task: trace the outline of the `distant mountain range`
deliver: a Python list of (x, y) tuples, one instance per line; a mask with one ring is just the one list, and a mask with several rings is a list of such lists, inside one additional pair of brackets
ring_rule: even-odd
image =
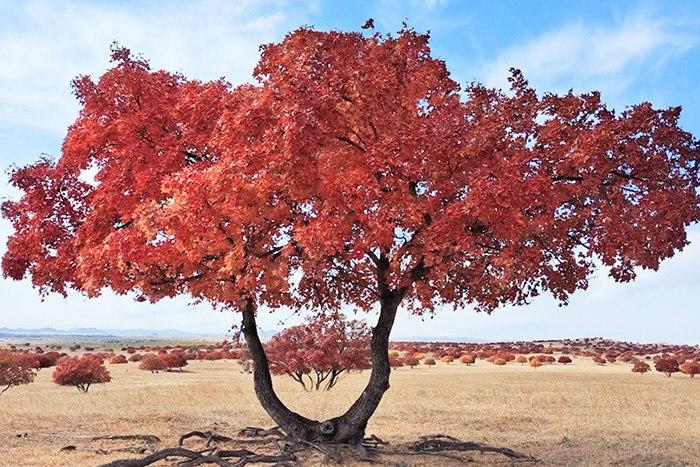
[(0, 327), (0, 337), (28, 337), (51, 336), (99, 336), (122, 337), (178, 337), (182, 338), (189, 337), (224, 337), (225, 333), (213, 333), (184, 331), (171, 329), (160, 329), (156, 330), (148, 329), (111, 329), (89, 328), (72, 328), (65, 330), (52, 328), (48, 327), (44, 328), (33, 328), (29, 329), (21, 328), (13, 329), (4, 327)]

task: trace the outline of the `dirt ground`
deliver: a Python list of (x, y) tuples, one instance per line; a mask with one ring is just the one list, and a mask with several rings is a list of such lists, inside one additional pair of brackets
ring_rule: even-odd
[[(471, 366), (439, 363), (434, 367), (400, 368), (392, 373), (392, 385), (366, 431), (394, 444), (417, 439), (421, 435), (443, 433), (468, 441), (477, 441), (530, 454), (541, 461), (539, 465), (700, 465), (700, 379), (677, 374), (670, 378), (659, 373), (633, 374), (629, 364), (597, 365), (582, 357), (570, 365), (547, 365), (537, 369), (512, 363), (500, 368), (482, 360)], [(137, 370), (137, 364), (108, 365), (114, 381), (91, 388), (88, 394), (79, 393), (77, 389), (52, 384), (50, 369), (41, 371), (33, 385), (11, 388), (0, 399), (0, 466), (99, 465), (129, 454), (100, 454), (88, 450), (106, 446), (89, 439), (96, 435), (141, 433), (160, 436), (162, 447), (175, 445), (180, 434), (193, 430), (210, 430), (232, 435), (245, 426), (269, 427), (271, 422), (255, 400), (251, 376), (242, 372), (236, 363), (229, 361), (191, 361), (184, 372), (153, 374)], [(340, 414), (360, 392), (367, 379), (368, 373), (349, 375), (333, 391), (308, 393), (286, 376), (274, 381), (282, 399), (295, 409), (318, 420)], [(461, 465), (456, 459), (408, 456), (391, 461), (401, 465)], [(508, 461), (497, 454), (469, 454), (474, 465), (492, 465)], [(311, 466), (321, 461), (312, 456), (305, 461)], [(59, 451), (65, 445), (77, 446), (75, 451)]]

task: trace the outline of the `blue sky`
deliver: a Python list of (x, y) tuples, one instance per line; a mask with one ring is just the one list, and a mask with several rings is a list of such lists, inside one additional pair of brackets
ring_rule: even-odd
[[(98, 76), (108, 67), (109, 44), (115, 40), (150, 59), (151, 65), (205, 80), (224, 76), (234, 83), (249, 81), (261, 43), (279, 40), (285, 33), (303, 24), (319, 28), (356, 29), (371, 16), (378, 30), (385, 32), (398, 30), (404, 21), (419, 30), (431, 30), (433, 54), (443, 59), (460, 83), (476, 80), (503, 87), (509, 66), (520, 67), (538, 91), (600, 90), (606, 103), (616, 108), (648, 99), (657, 107), (683, 105), (682, 126), (700, 137), (700, 3), (692, 1), (660, 2), (487, 1), (477, 2), (435, 0), (359, 2), (293, 2), (252, 0), (236, 2), (80, 2), (0, 1), (0, 170), (34, 161), (41, 153), (58, 154), (65, 131), (79, 110), (69, 90), (70, 79), (79, 74)], [(697, 343), (700, 326), (700, 227), (690, 228), (691, 246), (663, 264), (658, 272), (642, 272), (635, 284), (614, 284), (601, 270), (586, 291), (578, 292), (564, 309), (546, 296), (523, 308), (497, 310), (491, 317), (468, 310), (440, 313), (431, 320), (402, 315), (396, 324), (393, 337), (468, 337), (491, 340), (600, 336), (629, 340)], [(187, 299), (169, 300), (151, 306), (108, 294), (98, 299), (48, 297), (43, 303), (27, 282), (15, 283), (0, 278), (0, 327), (58, 327), (89, 326), (119, 328), (170, 328), (223, 333), (237, 318), (230, 314), (213, 311), (204, 306), (189, 306)], [(261, 315), (261, 325), (267, 329), (297, 321), (290, 311)], [(0, 221), (0, 255), (11, 228), (5, 220)], [(0, 179), (0, 197), (14, 196), (4, 175)]]

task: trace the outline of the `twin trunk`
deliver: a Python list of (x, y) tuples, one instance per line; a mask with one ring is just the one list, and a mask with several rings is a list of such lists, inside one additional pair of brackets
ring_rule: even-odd
[(254, 388), (261, 405), (280, 428), (291, 437), (308, 441), (315, 440), (330, 441), (349, 444), (359, 444), (363, 439), (368, 421), (377, 409), (383, 395), (389, 388), (390, 367), (388, 354), (389, 337), (401, 298), (398, 293), (386, 293), (380, 301), (380, 315), (372, 334), (371, 349), (372, 369), (368, 384), (359, 397), (343, 415), (321, 422), (304, 417), (287, 408), (274, 391), (267, 358), (258, 334), (255, 319), (255, 303), (249, 299), (243, 313), (243, 333), (247, 343), (253, 363)]

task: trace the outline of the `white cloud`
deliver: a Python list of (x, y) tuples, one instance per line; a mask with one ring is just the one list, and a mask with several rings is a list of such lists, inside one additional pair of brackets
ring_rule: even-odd
[(110, 4), (30, 1), (0, 7), (0, 16), (5, 16), (5, 25), (0, 32), (0, 113), (0, 121), (45, 129), (61, 133), (76, 115), (77, 105), (70, 91), (69, 83), (77, 74), (98, 76), (108, 67), (109, 47), (114, 40), (149, 59), (154, 67), (177, 71), (199, 79), (215, 79), (223, 76), (235, 83), (250, 80), (260, 44), (279, 39), (284, 33), (305, 21), (307, 13), (317, 7), (312, 3), (291, 3), (280, 1), (243, 0), (238, 2), (160, 3), (137, 3), (129, 9), (123, 4)]
[(693, 29), (658, 18), (638, 14), (608, 26), (573, 23), (545, 33), (531, 41), (511, 47), (483, 66), (481, 78), (488, 85), (506, 88), (509, 67), (520, 68), (529, 80), (539, 89), (551, 91), (564, 91), (572, 87), (581, 91), (597, 88), (605, 93), (619, 95), (639, 77), (640, 66), (646, 69), (657, 67), (670, 58), (682, 55), (697, 44), (697, 36)]

